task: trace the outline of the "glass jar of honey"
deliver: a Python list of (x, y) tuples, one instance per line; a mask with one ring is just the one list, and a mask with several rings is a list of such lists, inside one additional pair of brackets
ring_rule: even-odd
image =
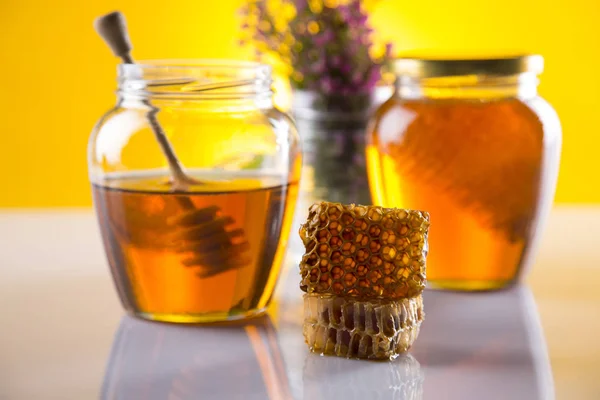
[(458, 59), (402, 58), (394, 61), (397, 78), (395, 94), (375, 112), (368, 130), (367, 159), (369, 181), (374, 202), (384, 206), (427, 210), (431, 216), (427, 276), (430, 287), (460, 290), (486, 290), (503, 288), (517, 281), (531, 264), (544, 222), (552, 205), (559, 164), (561, 141), (561, 129), (559, 119), (550, 105), (537, 94), (538, 75), (543, 71), (542, 56), (528, 55), (488, 59)]
[(281, 268), (295, 207), (301, 163), (299, 140), (294, 124), (288, 116), (274, 108), (272, 101), (270, 68), (265, 65), (241, 62), (164, 60), (119, 65), (118, 103), (96, 124), (88, 147), (89, 175), (93, 189), (94, 203), (109, 264), (119, 296), (127, 312), (144, 318), (172, 322), (206, 322), (244, 318), (262, 313), (268, 305)]

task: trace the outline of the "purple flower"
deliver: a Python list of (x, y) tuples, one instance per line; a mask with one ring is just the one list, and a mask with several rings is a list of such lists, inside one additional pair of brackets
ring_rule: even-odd
[(362, 25), (366, 23), (368, 19), (368, 16), (364, 14), (361, 14), (357, 16), (356, 23)]
[(312, 73), (316, 74), (320, 74), (324, 72), (326, 68), (325, 62), (323, 60), (319, 60), (312, 64), (310, 69)]
[(333, 92), (333, 83), (329, 77), (324, 77), (321, 83), (321, 90), (324, 92), (322, 93), (328, 94)]
[(352, 11), (353, 12), (359, 12), (361, 11), (361, 7), (360, 0), (351, 0), (353, 1), (349, 1), (347, 4), (348, 9)]
[(340, 66), (342, 61), (340, 56), (339, 55), (335, 55), (330, 58), (329, 63), (332, 67), (336, 68)]
[(337, 10), (338, 10), (338, 13), (342, 21), (346, 22), (351, 19), (352, 13), (351, 15), (351, 10), (346, 6), (339, 6)]
[(393, 45), (391, 42), (387, 42), (385, 46), (385, 57), (387, 58), (391, 57), (393, 49)]
[(381, 77), (380, 68), (377, 66), (372, 68), (369, 72), (368, 77), (364, 85), (365, 90), (370, 90), (374, 89), (377, 83)]
[[(368, 25), (368, 13), (362, 9), (360, 0), (346, 0), (344, 4), (333, 7), (324, 7), (320, 13), (316, 14), (311, 11), (307, 0), (282, 0), (282, 4), (296, 7), (296, 13), (283, 32), (274, 30), (273, 22), (281, 17), (276, 10), (272, 10), (267, 7), (268, 0), (252, 0), (241, 11), (242, 16), (249, 20), (249, 12), (258, 14), (258, 24), (249, 23), (245, 20), (241, 27), (246, 33), (240, 43), (260, 44), (265, 51), (273, 53), (280, 51), (282, 42), (288, 42), (290, 35), (293, 40), (289, 43), (293, 49), (285, 61), (289, 63), (296, 77), (292, 81), (293, 87), (346, 95), (351, 95), (372, 90), (380, 78), (380, 67), (392, 56), (392, 44), (386, 44), (384, 55), (380, 58), (372, 58), (369, 51), (373, 45), (371, 36), (373, 29)], [(311, 21), (319, 24), (320, 31), (313, 35), (307, 33), (306, 28)]]
[(298, 12), (305, 10), (308, 6), (308, 1), (306, 0), (293, 0), (293, 2)]
[(317, 46), (323, 46), (329, 43), (334, 40), (335, 36), (331, 30), (326, 30), (321, 34), (316, 37), (315, 37), (314, 41)]

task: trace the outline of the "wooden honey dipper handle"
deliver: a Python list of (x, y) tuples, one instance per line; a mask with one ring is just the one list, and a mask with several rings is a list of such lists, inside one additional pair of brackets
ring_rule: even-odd
[[(133, 64), (135, 63), (130, 54), (132, 47), (129, 37), (125, 16), (121, 13), (116, 11), (97, 18), (94, 22), (94, 26), (97, 32), (103, 39), (115, 55), (121, 59), (124, 64)], [(168, 162), (172, 177), (173, 189), (176, 191), (185, 191), (189, 185), (202, 183), (197, 181), (186, 175), (164, 131), (156, 118), (157, 108), (153, 106), (147, 101), (144, 102), (150, 107), (151, 111), (147, 114), (147, 118), (157, 141)]]
[[(209, 221), (202, 221), (206, 223), (220, 223), (219, 228), (211, 231), (212, 235), (200, 234), (189, 233), (183, 223), (180, 224), (182, 238), (195, 244), (195, 256), (182, 261), (184, 266), (204, 265), (208, 269), (200, 274), (203, 278), (231, 269), (243, 267), (248, 263), (240, 256), (246, 251), (247, 244), (244, 240), (237, 244), (232, 242), (232, 237), (243, 235), (243, 231), (226, 231), (225, 226), (233, 224), (233, 220), (216, 216), (219, 209), (212, 209), (208, 207), (197, 209), (189, 196), (176, 196), (176, 200), (185, 211), (183, 218), (192, 218), (192, 225), (197, 228), (198, 222), (194, 222), (196, 218), (210, 212)], [(114, 54), (126, 64), (134, 64), (135, 62), (130, 54), (132, 47), (127, 29), (125, 18), (120, 12), (113, 12), (96, 19), (94, 23), (95, 29), (108, 45)], [(151, 109), (146, 115), (149, 124), (160, 147), (168, 162), (171, 175), (173, 192), (186, 192), (190, 185), (195, 185), (204, 183), (187, 176), (156, 116), (159, 110), (146, 99), (143, 103)], [(211, 90), (220, 89), (220, 85), (211, 85), (204, 88), (200, 87), (195, 90)], [(202, 246), (212, 249), (217, 248), (217, 253), (201, 251)], [(243, 86), (249, 83), (240, 80), (232, 86)]]
[(117, 58), (118, 56), (125, 64), (133, 64), (134, 62), (130, 55), (132, 47), (127, 29), (126, 21), (122, 13), (116, 11), (97, 18), (94, 22), (94, 26), (96, 31), (104, 40)]

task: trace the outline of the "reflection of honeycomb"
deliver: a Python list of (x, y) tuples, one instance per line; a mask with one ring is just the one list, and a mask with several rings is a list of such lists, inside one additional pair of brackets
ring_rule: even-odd
[(356, 358), (392, 358), (409, 349), (418, 335), (420, 325), (424, 315), (421, 295), (411, 298), (399, 300), (381, 300), (359, 301), (351, 297), (341, 297), (328, 294), (322, 295), (313, 293), (304, 295), (304, 333), (305, 339), (312, 351), (319, 353)]
[(305, 361), (302, 380), (305, 399), (383, 400), (423, 400), (423, 392), (424, 374), (418, 361), (408, 353), (400, 356), (392, 362), (382, 363), (372, 363), (366, 366), (350, 363), (335, 357), (320, 357), (313, 355), (307, 355)]
[(429, 224), (429, 214), (425, 212), (399, 209), (387, 209), (383, 207), (346, 205), (322, 202), (312, 205), (309, 210), (308, 221), (300, 228), (300, 234), (306, 249), (300, 265), (302, 279), (300, 288), (309, 293), (328, 293), (362, 298), (375, 298), (396, 299), (413, 297), (421, 293), (425, 286), (425, 258), (427, 254), (427, 235)]

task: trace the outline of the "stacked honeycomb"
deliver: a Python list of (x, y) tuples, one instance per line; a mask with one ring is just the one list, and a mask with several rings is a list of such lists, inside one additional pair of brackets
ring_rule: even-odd
[(323, 202), (310, 206), (307, 222), (299, 230), (306, 251), (300, 264), (301, 288), (305, 293), (305, 307), (304, 336), (311, 350), (320, 353), (362, 358), (392, 358), (409, 349), (416, 338), (423, 315), (421, 294), (426, 284), (425, 265), (429, 216), (426, 212), (350, 205)]

